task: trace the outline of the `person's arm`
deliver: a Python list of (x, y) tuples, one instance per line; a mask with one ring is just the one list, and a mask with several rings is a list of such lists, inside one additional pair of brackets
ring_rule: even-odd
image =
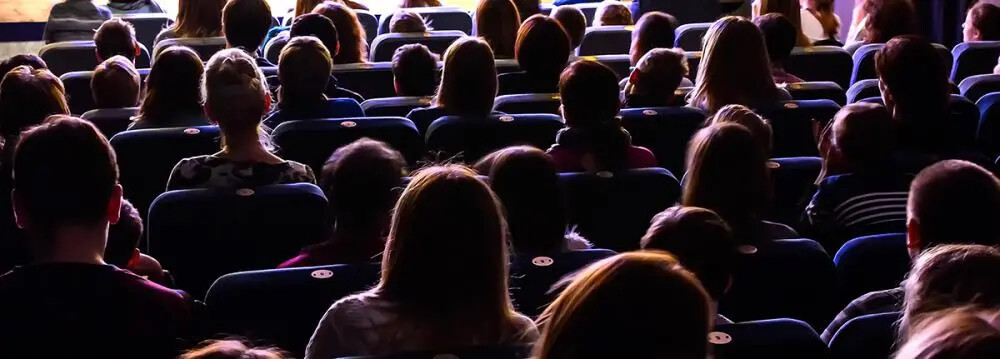
[(324, 315), (321, 319), (307, 345), (305, 353), (305, 359), (326, 359), (339, 357), (343, 353), (338, 353), (336, 349), (342, 347), (337, 329), (334, 324), (334, 314), (338, 304), (334, 304)]
[(167, 191), (186, 189), (188, 189), (194, 186), (187, 173), (193, 170), (192, 168), (195, 163), (192, 163), (191, 159), (183, 159), (176, 164), (169, 177), (166, 188)]

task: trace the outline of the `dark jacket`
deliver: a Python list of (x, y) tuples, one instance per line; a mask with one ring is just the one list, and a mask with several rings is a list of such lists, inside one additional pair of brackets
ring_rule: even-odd
[(112, 12), (107, 7), (95, 5), (90, 0), (68, 0), (61, 3), (55, 4), (51, 10), (43, 35), (43, 40), (48, 43), (67, 41), (92, 40), (96, 29), (105, 21), (111, 18)]

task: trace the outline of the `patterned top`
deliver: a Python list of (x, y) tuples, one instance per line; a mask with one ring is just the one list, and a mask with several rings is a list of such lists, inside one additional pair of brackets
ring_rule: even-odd
[(300, 163), (292, 161), (287, 161), (277, 164), (253, 163), (241, 163), (212, 155), (182, 159), (174, 168), (169, 178), (167, 190), (173, 190), (203, 188), (224, 188), (255, 187), (276, 184), (301, 183), (301, 182), (316, 183), (315, 176), (309, 167)]
[(866, 315), (901, 311), (905, 293), (902, 287), (891, 289), (871, 292), (860, 297), (849, 303), (835, 318), (824, 331), (821, 335), (821, 339), (828, 344), (837, 332), (849, 321), (852, 319)]

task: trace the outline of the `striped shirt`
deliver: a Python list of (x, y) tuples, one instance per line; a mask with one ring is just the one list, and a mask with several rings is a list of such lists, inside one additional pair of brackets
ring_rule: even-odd
[(875, 175), (845, 174), (824, 178), (804, 212), (805, 225), (809, 227), (810, 239), (814, 237), (829, 250), (836, 251), (845, 241), (858, 236), (894, 232), (901, 232), (905, 229), (906, 213), (909, 185), (914, 176), (906, 174), (881, 174)]

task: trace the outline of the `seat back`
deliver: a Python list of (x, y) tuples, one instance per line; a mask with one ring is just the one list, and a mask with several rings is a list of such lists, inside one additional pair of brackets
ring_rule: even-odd
[[(68, 41), (47, 44), (39, 50), (39, 56), (45, 61), (48, 68), (54, 75), (59, 76), (70, 72), (79, 71), (93, 71), (98, 64), (96, 52), (96, 46), (93, 41)], [(150, 55), (144, 46), (140, 46), (140, 54), (135, 61), (137, 67), (147, 67), (150, 63)]]
[(370, 61), (391, 61), (394, 53), (396, 49), (404, 45), (418, 43), (427, 46), (430, 51), (437, 54), (442, 55), (452, 43), (466, 35), (462, 31), (450, 30), (438, 31), (430, 31), (426, 33), (391, 33), (379, 35), (372, 43)]
[(135, 29), (136, 40), (148, 49), (154, 48), (156, 36), (173, 22), (173, 18), (167, 14), (161, 13), (144, 13), (140, 14), (124, 14), (120, 15), (123, 20), (132, 24)]
[(835, 82), (825, 81), (820, 82), (811, 82), (791, 83), (786, 86), (786, 90), (790, 93), (795, 100), (822, 100), (820, 99), (830, 100), (841, 106), (845, 105), (847, 100), (844, 89)]
[(426, 133), (427, 150), (443, 152), (443, 156), (462, 154), (464, 160), (471, 163), (496, 150), (513, 145), (530, 145), (544, 150), (555, 142), (556, 133), (564, 126), (559, 116), (548, 114), (523, 114), (519, 115), (492, 115), (486, 118), (469, 118), (457, 116), (445, 116), (431, 123)]
[(360, 118), (322, 119), (284, 122), (273, 131), (272, 136), (282, 158), (299, 162), (310, 166), (316, 174), (321, 172), (324, 163), (335, 150), (361, 138), (366, 137), (385, 142), (402, 153), (411, 165), (415, 164), (421, 157), (423, 145), (422, 138), (413, 123), (405, 118), (393, 117), (365, 117)]
[(95, 125), (104, 136), (109, 139), (115, 135), (126, 130), (128, 126), (132, 123), (132, 117), (138, 114), (139, 108), (135, 107), (131, 108), (101, 109), (88, 111), (81, 116), (81, 118), (90, 122)]
[(818, 157), (785, 157), (783, 158), (774, 158), (769, 161), (771, 166), (771, 176), (773, 183), (773, 195), (770, 214), (767, 219), (781, 223), (797, 223), (815, 190), (814, 181), (818, 176), (822, 166), (822, 159)]
[(524, 254), (515, 256), (511, 266), (511, 274), (510, 289), (516, 308), (523, 314), (534, 317), (540, 314), (548, 304), (558, 296), (560, 291), (553, 291), (553, 286), (563, 278), (596, 261), (615, 255), (613, 251), (602, 249), (592, 249), (543, 255)]
[(495, 59), (495, 63), (498, 75), (508, 73), (517, 72), (521, 71), (519, 63), (514, 59)]
[(193, 189), (166, 192), (158, 197), (151, 206), (147, 222), (148, 252), (162, 263), (164, 268), (169, 268), (178, 287), (197, 297), (203, 296), (214, 280), (225, 274), (238, 271), (271, 268), (296, 255), (304, 246), (322, 241), (330, 228), (326, 200), (321, 190), (313, 184), (299, 183), (235, 189)]
[(709, 335), (709, 341), (712, 345), (714, 356), (718, 359), (749, 359), (758, 358), (781, 359), (813, 358), (818, 359), (829, 358), (830, 354), (826, 345), (819, 336), (807, 323), (792, 319), (771, 319), (766, 320), (717, 325)]
[(686, 51), (684, 56), (687, 58), (689, 70), (688, 77), (692, 82), (696, 82), (701, 61), (703, 53), (699, 51), (694, 52)]
[(588, 27), (579, 47), (576, 53), (580, 56), (595, 55), (615, 55), (628, 54), (631, 44), (632, 30), (633, 26), (600, 26), (598, 27)]
[(980, 42), (966, 42), (957, 44), (951, 51), (954, 60), (949, 78), (955, 83), (960, 83), (968, 77), (976, 75), (992, 73), (994, 68), (997, 64), (997, 60), (1000, 55), (1000, 41), (984, 41)]
[(686, 51), (702, 51), (703, 47), (703, 39), (709, 28), (711, 27), (712, 23), (687, 23), (680, 26), (675, 29), (675, 46)]
[(207, 38), (174, 38), (162, 40), (155, 45), (153, 52), (153, 61), (159, 52), (171, 46), (185, 46), (190, 48), (196, 52), (203, 61), (207, 61), (217, 52), (226, 48), (227, 44), (225, 37), (209, 37)]
[(560, 115), (561, 100), (559, 93), (552, 93), (550, 94), (519, 94), (498, 96), (495, 100), (494, 105), (494, 110), (497, 111), (510, 114), (547, 114)]
[(980, 149), (988, 154), (996, 154), (1000, 153), (1000, 93), (991, 93), (982, 97), (976, 104), (980, 114), (980, 119), (977, 134), (977, 142)]
[(661, 11), (673, 15), (680, 24), (698, 23), (713, 22), (724, 14), (719, 1), (713, 0), (703, 0), (695, 1), (689, 0), (680, 2), (670, 1), (636, 1), (632, 2), (631, 9), (634, 19), (638, 21), (638, 16), (652, 11)]
[(857, 82), (851, 85), (846, 94), (848, 104), (849, 103), (856, 103), (868, 98), (877, 97), (881, 97), (881, 92), (879, 86), (879, 79), (865, 79)]
[[(625, 54), (621, 54), (619, 55), (609, 55), (583, 56), (579, 57), (580, 60), (586, 60), (599, 62), (611, 68), (616, 74), (620, 80), (628, 77), (631, 72), (631, 67), (629, 55)], [(571, 63), (575, 59), (570, 59)]]
[[(851, 80), (852, 84), (865, 79), (873, 79), (878, 77), (875, 71), (875, 54), (884, 47), (885, 43), (874, 43), (861, 46), (853, 53), (853, 60), (854, 66), (852, 71)], [(952, 63), (952, 51), (940, 44), (932, 44), (941, 56), (946, 68), (947, 73), (951, 71)]]
[(343, 265), (249, 271), (226, 274), (215, 281), (205, 296), (211, 332), (233, 334), (264, 341), (295, 353), (301, 356), (319, 320), (334, 302), (346, 296), (368, 289), (378, 281), (380, 267), (376, 264), (361, 264)]
[(389, 355), (341, 357), (336, 359), (449, 359), (454, 358), (477, 359), (519, 359), (528, 357), (530, 353), (530, 348), (522, 346), (505, 346), (495, 347), (483, 346), (481, 347), (459, 348), (451, 350), (421, 351), (413, 352), (407, 352)]
[[(983, 144), (990, 143), (988, 136), (993, 130), (988, 128), (984, 128), (979, 118), (979, 112), (977, 106), (961, 95), (951, 94), (949, 100), (949, 114), (947, 118), (941, 120), (946, 122), (947, 126), (942, 129), (941, 137), (945, 137), (949, 139), (949, 143), (957, 146), (963, 150), (971, 149), (975, 146), (980, 146), (982, 149)], [(882, 97), (872, 97), (858, 101), (881, 104), (884, 104)]]
[[(377, 16), (371, 12), (366, 10), (354, 10), (362, 27), (365, 32), (365, 37), (366, 43), (371, 44), (378, 35), (379, 20)], [(385, 16), (391, 17), (391, 13)]]
[(391, 97), (387, 98), (379, 98), (366, 100), (360, 105), (365, 114), (370, 117), (384, 117), (382, 116), (405, 117), (412, 109), (430, 106), (433, 101), (433, 97)]
[(987, 94), (995, 92), (1000, 92), (1000, 74), (985, 74), (969, 76), (960, 82), (959, 88), (962, 95), (972, 102), (976, 102)]
[(350, 89), (357, 92), (364, 98), (368, 99), (373, 98), (392, 97), (396, 95), (393, 83), (394, 79), (392, 71), (392, 64), (389, 62), (381, 62), (379, 63), (366, 63), (335, 65), (333, 67), (333, 75), (338, 79), (338, 86)]
[(567, 222), (577, 226), (577, 230), (597, 247), (610, 249), (619, 252), (637, 249), (641, 238), (645, 233), (653, 216), (674, 204), (680, 196), (680, 184), (675, 176), (668, 170), (661, 168), (648, 168), (623, 171), (614, 173), (605, 171), (594, 173), (564, 173), (559, 176), (566, 190), (569, 213)]
[(620, 112), (623, 127), (630, 132), (633, 145), (645, 147), (654, 153), (660, 166), (664, 167), (675, 173), (685, 173), (686, 151), (691, 138), (704, 124), (706, 116), (701, 110), (689, 107), (661, 107), (659, 108), (643, 108), (625, 109)]
[[(423, 17), (430, 27), (436, 30), (443, 31), (459, 31), (465, 34), (471, 35), (473, 24), (472, 17), (467, 11), (457, 7), (442, 7), (429, 7), (407, 8), (404, 10), (415, 12)], [(389, 25), (392, 17), (392, 13), (384, 13), (379, 20), (378, 29), (378, 35), (390, 34)], [(443, 52), (438, 53), (443, 55)]]
[(906, 235), (902, 233), (892, 233), (859, 237), (846, 242), (837, 252), (834, 258), (837, 274), (837, 286), (840, 297), (846, 302), (872, 291), (889, 289), (898, 287), (910, 269), (910, 260), (906, 243)]
[(809, 47), (795, 47), (785, 64), (785, 70), (807, 81), (825, 81), (834, 82), (842, 88), (846, 88), (850, 85), (853, 62), (850, 54), (841, 47), (831, 46), (813, 46)]
[(773, 146), (772, 157), (818, 156), (817, 147), (813, 132), (813, 122), (817, 121), (824, 126), (840, 109), (839, 105), (830, 100), (803, 100), (801, 101), (786, 101), (773, 106), (758, 108), (758, 113), (765, 118), (769, 119), (773, 130)]
[(288, 32), (282, 32), (270, 40), (264, 47), (264, 56), (267, 61), (273, 64), (278, 64), (280, 57), (280, 53), (287, 44), (290, 39), (290, 36)]
[(891, 357), (896, 343), (898, 323), (901, 317), (901, 312), (891, 312), (860, 316), (849, 321), (834, 335), (829, 344), (833, 358), (840, 359), (879, 359)]
[(66, 93), (66, 97), (71, 114), (82, 114), (97, 107), (92, 95), (92, 90), (90, 85), (93, 75), (93, 69), (84, 71), (74, 71), (66, 73), (59, 77), (62, 82)]

